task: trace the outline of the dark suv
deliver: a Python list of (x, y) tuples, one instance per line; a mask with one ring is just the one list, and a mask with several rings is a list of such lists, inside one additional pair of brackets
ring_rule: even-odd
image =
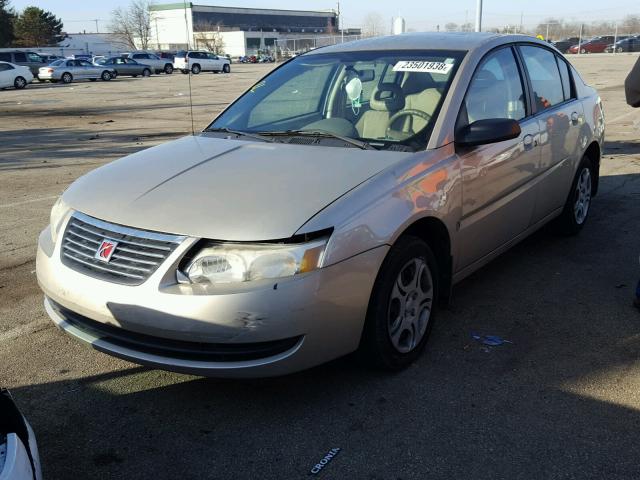
[(11, 63), (28, 67), (36, 79), (40, 68), (49, 65), (39, 54), (28, 51), (4, 51), (0, 53), (0, 61), (10, 62)]
[(553, 42), (553, 44), (559, 51), (563, 53), (567, 53), (570, 47), (571, 47), (578, 44), (579, 42), (579, 38), (577, 37), (572, 37), (564, 39), (563, 39), (556, 42)]

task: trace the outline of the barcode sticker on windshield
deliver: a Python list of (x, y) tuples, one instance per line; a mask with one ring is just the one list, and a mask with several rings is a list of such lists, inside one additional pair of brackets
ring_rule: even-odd
[(393, 68), (393, 71), (398, 72), (416, 72), (433, 73), (448, 74), (453, 67), (453, 64), (441, 62), (423, 61), (398, 61)]

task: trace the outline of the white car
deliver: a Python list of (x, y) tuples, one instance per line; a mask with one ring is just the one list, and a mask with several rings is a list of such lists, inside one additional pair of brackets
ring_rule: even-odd
[(34, 79), (33, 75), (28, 67), (22, 66), (7, 62), (0, 61), (0, 88), (14, 87), (17, 89), (23, 89)]
[(156, 74), (163, 73), (171, 74), (174, 69), (173, 65), (169, 59), (162, 58), (152, 53), (140, 51), (141, 52), (131, 52), (123, 55), (136, 61), (142, 64), (148, 65), (153, 68)]
[(33, 430), (25, 418), (20, 412), (8, 391), (0, 388), (0, 480), (42, 480), (41, 467), (36, 440)]
[(219, 56), (210, 52), (200, 51), (179, 51), (176, 55), (174, 59), (173, 67), (185, 74), (189, 73), (198, 74), (202, 71), (211, 71), (215, 73), (219, 72), (230, 73), (230, 61), (227, 57)]

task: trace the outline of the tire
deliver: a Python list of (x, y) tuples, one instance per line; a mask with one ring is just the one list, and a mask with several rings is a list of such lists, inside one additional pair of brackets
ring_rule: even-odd
[(406, 236), (400, 238), (390, 250), (381, 267), (375, 282), (370, 300), (358, 354), (361, 361), (370, 366), (391, 370), (399, 370), (408, 366), (419, 357), (425, 346), (433, 325), (438, 296), (439, 275), (437, 262), (429, 246), (420, 237)]
[(27, 82), (25, 78), (21, 76), (19, 76), (14, 79), (14, 85), (15, 89), (23, 89), (27, 86)]
[(186, 69), (183, 69), (180, 71), (184, 74), (188, 74), (189, 72), (190, 71)]
[(589, 53), (586, 49), (582, 48), (580, 50), (581, 55), (582, 54), (587, 54)]
[(151, 75), (151, 71), (148, 69), (144, 69), (142, 73), (142, 76), (145, 77), (150, 77)]
[(139, 76), (136, 74), (132, 75), (131, 74), (132, 78), (136, 78)]
[(66, 84), (68, 84), (72, 82), (73, 81), (73, 77), (70, 73), (66, 72), (62, 75), (61, 80), (62, 82)]
[(90, 81), (93, 82), (97, 81), (97, 78), (89, 78)]
[(201, 72), (201, 68), (200, 65), (196, 64), (194, 64), (191, 68), (191, 70), (192, 74), (196, 75), (200, 73)]
[(575, 235), (581, 231), (588, 218), (590, 209), (595, 177), (591, 161), (586, 155), (582, 160), (578, 168), (572, 184), (570, 192), (561, 215), (556, 220), (556, 226), (560, 234), (569, 236)]
[(112, 77), (111, 73), (108, 71), (106, 70), (102, 72), (101, 77), (102, 81), (110, 81)]
[(225, 64), (224, 63), (222, 72), (226, 74), (230, 73), (231, 69), (229, 64)]
[(164, 73), (168, 74), (172, 74), (174, 69), (173, 70), (173, 65), (169, 64), (166, 64), (164, 68)]

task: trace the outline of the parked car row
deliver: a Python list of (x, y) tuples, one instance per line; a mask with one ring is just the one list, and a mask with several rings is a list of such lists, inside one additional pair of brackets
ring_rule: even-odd
[(611, 52), (635, 52), (640, 51), (640, 35), (622, 35), (616, 36), (610, 35), (608, 36), (599, 36), (589, 39), (583, 39), (581, 42), (579, 37), (572, 37), (553, 42), (554, 46), (563, 53), (580, 54)]

